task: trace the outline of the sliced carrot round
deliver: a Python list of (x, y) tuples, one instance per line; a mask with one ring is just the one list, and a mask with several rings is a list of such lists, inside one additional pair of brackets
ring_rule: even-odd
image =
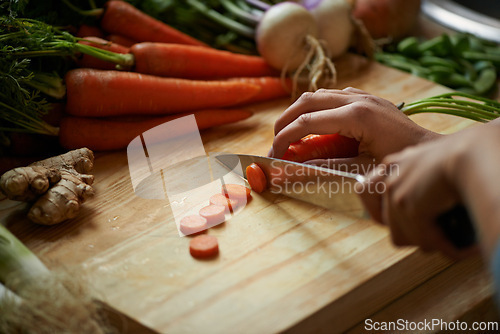
[(215, 194), (211, 196), (209, 200), (210, 204), (224, 206), (225, 210), (225, 213), (229, 213), (234, 211), (234, 209), (238, 206), (238, 202), (237, 200), (232, 198), (228, 198), (222, 194), (220, 192), (219, 194)]
[(206, 219), (209, 226), (209, 227), (212, 226), (216, 225), (225, 221), (225, 216), (226, 208), (221, 205), (217, 205), (211, 204), (209, 205), (204, 207), (200, 209), (199, 214)]
[(239, 200), (246, 200), (251, 198), (251, 189), (239, 184), (226, 184), (222, 186), (222, 192), (227, 198)]
[(207, 258), (212, 257), (217, 255), (219, 251), (218, 241), (216, 237), (207, 234), (197, 236), (190, 240), (189, 249), (190, 249), (190, 253), (193, 257), (198, 258)]
[(208, 224), (207, 219), (199, 215), (190, 215), (183, 217), (180, 222), (180, 229), (183, 234), (187, 235), (200, 232), (207, 229), (208, 228)]
[(258, 193), (260, 193), (267, 189), (267, 179), (265, 174), (258, 164), (254, 163), (250, 164), (252, 165), (247, 166), (246, 170), (246, 174), (248, 182), (250, 185), (251, 189)]

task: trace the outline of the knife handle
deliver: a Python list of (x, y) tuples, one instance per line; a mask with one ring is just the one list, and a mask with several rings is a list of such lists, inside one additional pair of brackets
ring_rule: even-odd
[(444, 233), (448, 240), (452, 242), (454, 246), (460, 249), (466, 248), (473, 245), (476, 241), (476, 235), (473, 224), (466, 208), (462, 205), (457, 205), (450, 210), (438, 216), (437, 223)]

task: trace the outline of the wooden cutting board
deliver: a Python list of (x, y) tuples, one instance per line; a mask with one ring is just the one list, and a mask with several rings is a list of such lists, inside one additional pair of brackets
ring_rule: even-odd
[[(52, 268), (65, 266), (89, 278), (97, 297), (132, 318), (162, 333), (267, 333), (284, 331), (297, 332), (309, 331), (335, 333), (347, 330), (430, 278), (454, 264), (438, 254), (423, 254), (412, 248), (397, 249), (392, 246), (387, 229), (368, 219), (359, 218), (349, 213), (332, 212), (315, 206), (273, 194), (253, 195), (253, 199), (242, 211), (227, 222), (208, 231), (219, 238), (220, 254), (215, 260), (202, 261), (191, 258), (188, 249), (189, 237), (179, 237), (168, 201), (143, 199), (135, 195), (131, 183), (125, 151), (97, 154), (94, 171), (96, 196), (84, 205), (80, 215), (74, 220), (52, 227), (36, 226), (24, 218), (24, 205), (4, 200), (0, 202), (0, 217), (8, 227)], [(349, 54), (336, 63), (340, 76), (338, 88), (353, 86), (395, 102), (411, 101), (448, 91), (430, 82)], [(204, 132), (202, 138), (206, 152), (222, 152), (266, 154), (272, 141), (274, 121), (290, 103), (287, 99), (250, 107), (256, 114), (245, 121)], [(450, 116), (428, 114), (412, 117), (416, 122), (434, 131), (449, 133), (471, 126), (473, 122)]]

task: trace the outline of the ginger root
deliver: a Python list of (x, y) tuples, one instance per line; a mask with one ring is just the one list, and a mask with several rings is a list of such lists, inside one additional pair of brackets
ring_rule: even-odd
[(94, 194), (93, 188), (91, 186), (94, 180), (94, 176), (87, 174), (92, 170), (94, 158), (93, 152), (85, 147), (61, 155), (36, 162), (26, 167), (15, 168), (3, 174), (0, 178), (0, 189), (9, 199), (33, 203), (28, 213), (28, 218), (33, 222), (45, 225), (53, 225), (76, 216), (82, 203)]

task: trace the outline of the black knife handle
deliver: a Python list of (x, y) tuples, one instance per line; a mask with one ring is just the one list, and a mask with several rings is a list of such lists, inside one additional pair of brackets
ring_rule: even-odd
[(454, 246), (460, 249), (466, 248), (473, 245), (476, 241), (476, 235), (473, 224), (466, 208), (462, 205), (458, 205), (437, 217), (437, 223), (441, 228), (448, 240), (452, 242)]

